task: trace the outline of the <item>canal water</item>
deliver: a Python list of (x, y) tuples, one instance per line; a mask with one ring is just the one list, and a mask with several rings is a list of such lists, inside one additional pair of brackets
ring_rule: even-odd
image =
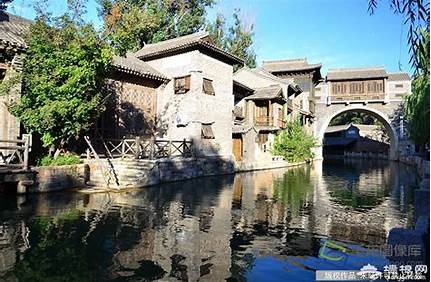
[(390, 230), (397, 227), (410, 228), (414, 223), (413, 191), (418, 183), (413, 169), (397, 163), (373, 161), (332, 161), (298, 168), (269, 170), (197, 179), (118, 193), (103, 193), (87, 194), (72, 192), (20, 196), (0, 195), (0, 281), (11, 281), (225, 281), (314, 281), (315, 270), (358, 270), (367, 263), (381, 269), (388, 261), (383, 250)]

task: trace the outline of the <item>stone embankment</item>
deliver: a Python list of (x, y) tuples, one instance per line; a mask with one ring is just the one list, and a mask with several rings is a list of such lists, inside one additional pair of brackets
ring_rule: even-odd
[(163, 183), (183, 180), (205, 176), (218, 175), (234, 173), (234, 163), (231, 158), (209, 157), (204, 158), (176, 159), (143, 160), (125, 159), (116, 159), (110, 160), (106, 159), (96, 160), (87, 160), (90, 175), (88, 185), (100, 187), (106, 187), (114, 189), (123, 188), (135, 188), (149, 186)]
[[(414, 207), (415, 213), (414, 217), (415, 223), (414, 228), (410, 229), (400, 228), (395, 228), (390, 231), (388, 238), (388, 244), (391, 249), (395, 250), (406, 249), (405, 255), (395, 256), (391, 258), (391, 263), (400, 265), (405, 264), (425, 264), (429, 265), (430, 248), (429, 243), (430, 213), (430, 162), (419, 157), (413, 156), (411, 157), (404, 157), (400, 158), (400, 162), (408, 164), (416, 167), (421, 179), (419, 186), (414, 193)], [(417, 251), (413, 253), (409, 252), (414, 249)]]

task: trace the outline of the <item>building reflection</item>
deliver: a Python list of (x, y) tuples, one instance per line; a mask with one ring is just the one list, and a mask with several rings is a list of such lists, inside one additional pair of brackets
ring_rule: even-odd
[[(19, 279), (29, 275), (37, 275), (54, 279), (55, 275), (71, 280), (91, 281), (95, 276), (101, 280), (148, 280), (217, 281), (230, 278), (242, 281), (258, 257), (272, 257), (284, 259), (289, 256), (317, 256), (321, 238), (362, 244), (366, 246), (384, 244), (389, 230), (395, 226), (406, 227), (410, 222), (405, 213), (410, 209), (412, 178), (395, 164), (387, 163), (369, 165), (345, 162), (339, 166), (325, 166), (319, 163), (299, 168), (261, 171), (220, 177), (209, 177), (144, 189), (118, 193), (97, 193), (93, 194), (63, 193), (44, 195), (29, 195), (22, 204), (12, 204), (0, 210), (0, 279)], [(40, 261), (47, 263), (47, 267), (37, 267)], [(55, 270), (61, 264), (61, 273)], [(80, 271), (80, 276), (76, 277), (75, 271)]]

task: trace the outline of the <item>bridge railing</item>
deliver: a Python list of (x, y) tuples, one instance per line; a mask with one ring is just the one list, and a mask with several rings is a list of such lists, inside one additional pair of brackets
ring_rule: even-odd
[(385, 98), (385, 94), (383, 93), (379, 93), (375, 94), (354, 94), (334, 95), (330, 95), (330, 99), (332, 102), (345, 101), (359, 101), (378, 100), (382, 100), (382, 102)]
[(23, 134), (22, 139), (8, 140), (0, 140), (0, 168), (10, 168), (29, 169), (29, 164), (28, 162), (29, 158), (29, 153), (31, 146), (31, 135), (27, 134)]

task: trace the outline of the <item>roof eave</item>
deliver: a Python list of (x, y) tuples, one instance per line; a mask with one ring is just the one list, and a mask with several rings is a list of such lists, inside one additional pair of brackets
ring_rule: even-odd
[(154, 52), (147, 54), (139, 54), (139, 50), (135, 55), (138, 59), (148, 60), (155, 59), (159, 58), (166, 57), (172, 54), (194, 48), (195, 47), (202, 47), (207, 49), (220, 55), (226, 59), (230, 64), (235, 65), (237, 64), (244, 65), (244, 61), (237, 57), (224, 51), (217, 47), (204, 41), (194, 42), (188, 43), (178, 46)]
[(130, 74), (138, 76), (144, 78), (146, 78), (159, 81), (162, 82), (166, 82), (170, 80), (169, 78), (149, 73), (145, 73), (132, 70), (131, 69), (116, 65), (112, 66), (118, 71), (126, 74)]

